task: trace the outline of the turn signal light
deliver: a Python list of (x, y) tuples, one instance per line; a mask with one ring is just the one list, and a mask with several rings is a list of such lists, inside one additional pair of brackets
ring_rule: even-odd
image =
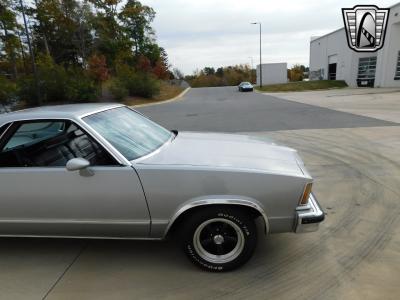
[(308, 204), (309, 197), (311, 193), (312, 187), (312, 183), (309, 183), (305, 186), (303, 194), (300, 200), (299, 205), (303, 206)]

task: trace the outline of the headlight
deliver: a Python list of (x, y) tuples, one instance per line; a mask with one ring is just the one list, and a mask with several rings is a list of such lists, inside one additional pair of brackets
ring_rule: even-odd
[(306, 185), (303, 192), (302, 197), (300, 199), (299, 204), (300, 206), (304, 206), (308, 204), (309, 197), (311, 193), (312, 189), (312, 184), (313, 184), (312, 182), (307, 184)]

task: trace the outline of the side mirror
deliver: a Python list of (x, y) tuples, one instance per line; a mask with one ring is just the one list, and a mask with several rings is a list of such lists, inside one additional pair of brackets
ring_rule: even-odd
[(90, 162), (83, 158), (74, 158), (70, 160), (69, 160), (66, 165), (66, 169), (69, 171), (79, 171), (87, 168), (90, 166)]
[(76, 158), (69, 160), (66, 165), (66, 169), (69, 171), (79, 171), (79, 174), (84, 177), (89, 177), (94, 175), (94, 172), (88, 168), (90, 166), (90, 162), (87, 160), (83, 158)]

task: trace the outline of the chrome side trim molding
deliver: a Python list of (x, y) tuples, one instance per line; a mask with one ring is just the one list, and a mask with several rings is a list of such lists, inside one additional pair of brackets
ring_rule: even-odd
[(265, 233), (268, 234), (269, 232), (269, 223), (267, 215), (261, 205), (256, 202), (247, 199), (217, 198), (208, 198), (210, 199), (194, 200), (189, 203), (185, 204), (176, 211), (170, 220), (166, 229), (163, 236), (165, 238), (173, 224), (179, 217), (181, 215), (185, 212), (196, 207), (214, 205), (231, 205), (244, 206), (252, 208), (257, 210), (261, 215), (264, 221), (265, 229)]
[(93, 239), (120, 240), (143, 240), (156, 241), (160, 241), (164, 239), (162, 238), (156, 238), (144, 237), (140, 238), (134, 237), (120, 237), (98, 236), (81, 236), (55, 235), (10, 235), (0, 234), (0, 237), (24, 238), (46, 238), (67, 239)]
[(70, 219), (68, 220), (50, 219), (0, 219), (0, 224), (4, 223), (19, 224), (66, 224), (64, 225), (73, 224), (81, 224), (88, 225), (92, 224), (97, 225), (134, 225), (132, 226), (139, 225), (146, 225), (150, 224), (150, 220), (140, 220), (136, 221), (124, 220), (110, 220), (106, 221), (96, 220), (76, 220)]

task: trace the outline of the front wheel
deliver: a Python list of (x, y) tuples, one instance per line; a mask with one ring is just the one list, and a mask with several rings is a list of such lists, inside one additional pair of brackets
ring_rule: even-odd
[(183, 247), (186, 254), (193, 263), (203, 269), (211, 271), (219, 272), (232, 270), (239, 267), (249, 260), (253, 254), (257, 243), (257, 232), (255, 223), (253, 218), (236, 208), (227, 207), (215, 208), (209, 208), (198, 211), (187, 219), (182, 237), (183, 241)]

